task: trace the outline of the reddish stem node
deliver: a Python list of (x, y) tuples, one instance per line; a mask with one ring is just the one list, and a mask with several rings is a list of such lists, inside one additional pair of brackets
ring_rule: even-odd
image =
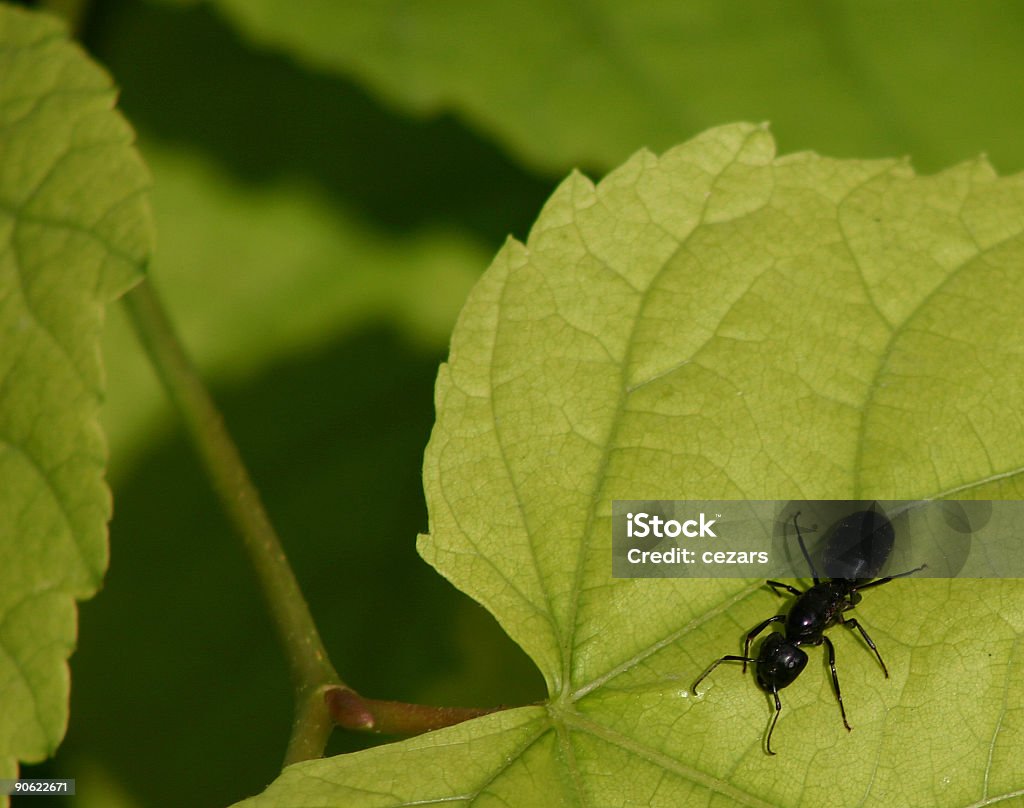
[(340, 687), (332, 687), (325, 690), (324, 697), (327, 707), (338, 726), (349, 730), (398, 735), (415, 735), (453, 725), (504, 709), (503, 707), (484, 708), (440, 707), (364, 698), (351, 689)]

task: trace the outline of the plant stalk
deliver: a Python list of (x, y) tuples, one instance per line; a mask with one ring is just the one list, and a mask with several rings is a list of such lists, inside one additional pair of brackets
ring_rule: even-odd
[(332, 722), (320, 690), (327, 685), (345, 688), (330, 661), (305, 600), (257, 490), (219, 412), (184, 349), (150, 280), (146, 279), (122, 298), (139, 338), (167, 392), (178, 411), (229, 518), (243, 540), (246, 551), (255, 570), (289, 664), (296, 700), (296, 717), (285, 763), (322, 756)]
[(224, 421), (182, 345), (150, 280), (145, 280), (122, 298), (138, 337), (183, 422), (229, 518), (242, 540), (259, 581), (289, 664), (295, 692), (295, 716), (284, 765), (322, 756), (334, 725), (349, 730), (411, 736), (505, 709), (437, 707), (364, 698), (343, 683), (332, 665), (281, 544), (240, 455), (225, 426)]
[(348, 730), (397, 735), (415, 735), (453, 725), (505, 709), (504, 707), (484, 708), (440, 707), (366, 698), (360, 696), (352, 690), (341, 687), (329, 687), (324, 690), (323, 698), (338, 725)]

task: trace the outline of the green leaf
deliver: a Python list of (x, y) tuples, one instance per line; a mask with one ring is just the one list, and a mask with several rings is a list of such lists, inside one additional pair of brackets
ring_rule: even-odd
[(98, 348), (105, 304), (137, 281), (152, 240), (145, 194), (149, 179), (132, 145), (132, 131), (113, 109), (115, 94), (108, 76), (68, 42), (62, 26), (51, 18), (0, 5), (0, 302), (0, 591), (0, 771), (10, 777), (18, 760), (38, 761), (53, 753), (67, 724), (69, 677), (66, 661), (77, 640), (75, 599), (88, 598), (98, 589), (107, 565), (107, 525), (111, 499), (103, 478), (106, 450), (97, 419), (104, 383)]
[(289, 53), (318, 68), (350, 75), (391, 103), (420, 114), (452, 109), (535, 166), (560, 172), (577, 165), (612, 167), (642, 145), (659, 151), (717, 122), (739, 119), (769, 119), (784, 144), (845, 154), (878, 155), (911, 153), (919, 164), (935, 168), (985, 149), (998, 161), (1024, 166), (1024, 149), (1017, 134), (1024, 126), (1024, 106), (1007, 102), (1007, 90), (1024, 82), (1024, 51), (1020, 50), (1021, 10), (1016, 4), (894, 3), (839, 0), (827, 3), (756, 4), (710, 0), (634, 4), (593, 0), (564, 4), (533, 0), (510, 3), (445, 0), (429, 3), (340, 3), (335, 0), (210, 0), (254, 41)]
[(1024, 647), (1024, 584), (1018, 581), (906, 580), (873, 592), (857, 610), (888, 662), (891, 680), (852, 633), (833, 631), (852, 734), (844, 731), (823, 661), (785, 690), (773, 757), (763, 754), (763, 734), (773, 710), (751, 680), (728, 666), (715, 671), (699, 698), (689, 691), (693, 679), (715, 658), (738, 651), (743, 633), (780, 606), (759, 580), (612, 580), (610, 502), (618, 498), (1022, 498), (1024, 477), (1024, 343), (1019, 324), (1024, 305), (1024, 177), (998, 178), (984, 161), (963, 164), (934, 177), (917, 177), (904, 162), (836, 160), (805, 153), (778, 158), (765, 128), (735, 125), (716, 129), (661, 156), (640, 152), (596, 186), (576, 173), (562, 184), (542, 212), (526, 244), (507, 242), (462, 311), (437, 387), (437, 420), (423, 468), (432, 531), (420, 541), (421, 554), (450, 580), (485, 605), (533, 658), (549, 683), (550, 701), (372, 751), (294, 766), (249, 806), (394, 805), (436, 801), (480, 805), (968, 805), (1024, 797)]

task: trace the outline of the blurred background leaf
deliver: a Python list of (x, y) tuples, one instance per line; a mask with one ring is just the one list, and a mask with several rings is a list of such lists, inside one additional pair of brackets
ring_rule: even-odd
[[(111, 70), (154, 176), (159, 249), (152, 270), (196, 359), (211, 380), (275, 517), (340, 673), (369, 695), (451, 703), (523, 703), (543, 696), (542, 678), (483, 610), (452, 589), (414, 555), (414, 535), (427, 527), (419, 470), (432, 421), (432, 383), (465, 292), (509, 232), (522, 239), (557, 180), (573, 165), (599, 173), (644, 145), (659, 150), (732, 119), (770, 120), (782, 153), (808, 148), (836, 156), (911, 156), (916, 169), (930, 171), (986, 151), (1002, 173), (1024, 167), (1020, 91), (1024, 78), (1021, 8), (1015, 3), (790, 2), (768, 6), (734, 3), (578, 4), (569, 11), (546, 4), (150, 3), (137, 0), (93, 0), (81, 14), (83, 43)], [(286, 675), (248, 570), (130, 335), (114, 322), (106, 346), (115, 509), (111, 568), (104, 593), (83, 607), (68, 741), (46, 770), (123, 805), (221, 805), (262, 788), (276, 773), (284, 748), (289, 705)], [(338, 738), (335, 750), (368, 743), (367, 738)]]
[(1019, 167), (1024, 108), (1007, 102), (1006, 91), (1024, 87), (1024, 62), (1019, 44), (1024, 8), (1010, 0), (936, 3), (925, 0), (833, 0), (756, 4), (710, 0), (684, 3), (668, 0), (632, 4), (605, 0), (556, 5), (542, 0), (508, 3), (447, 0), (429, 3), (260, 0), (208, 0), (255, 43), (288, 52), (304, 63), (354, 77), (387, 101), (419, 115), (450, 109), (532, 165), (559, 172), (580, 165), (605, 169), (620, 162), (643, 144), (658, 152), (716, 123), (733, 120), (768, 120), (788, 151), (808, 148), (838, 156), (881, 157), (910, 153), (919, 169), (933, 170), (985, 150), (1000, 168)]

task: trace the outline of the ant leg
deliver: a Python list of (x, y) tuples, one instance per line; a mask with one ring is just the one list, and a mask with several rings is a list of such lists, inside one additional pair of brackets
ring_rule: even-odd
[(772, 580), (765, 581), (769, 587), (771, 587), (776, 594), (781, 595), (781, 593), (777, 590), (782, 589), (795, 596), (799, 596), (805, 593), (790, 585)]
[(734, 655), (726, 655), (711, 664), (693, 683), (691, 690), (696, 694), (698, 685), (716, 668), (723, 662), (730, 661), (743, 661), (745, 666), (746, 662), (757, 662), (756, 658), (743, 657)]
[(875, 654), (882, 668), (886, 678), (889, 678), (889, 673), (885, 664), (875, 644), (864, 629), (854, 617), (846, 621), (840, 614), (840, 622), (847, 627), (857, 629), (870, 648)]
[(911, 570), (879, 579), (866, 584), (860, 585), (854, 589), (858, 592), (870, 588), (885, 584), (893, 580), (911, 575), (927, 568), (927, 564), (924, 564)]
[(848, 723), (843, 702), (835, 664), (835, 652), (833, 644), (828, 637), (823, 636), (822, 638), (827, 648), (830, 668), (836, 696), (840, 707), (841, 713), (845, 728), (849, 731), (852, 729)]
[(766, 751), (768, 755), (776, 756), (776, 753), (772, 751), (770, 746), (771, 738), (781, 711), (781, 703), (779, 698), (777, 689), (773, 687), (772, 694), (774, 698), (776, 711), (769, 727), (766, 739)]
[(811, 572), (813, 581), (815, 585), (820, 584), (820, 579), (817, 571), (815, 568), (804, 543), (797, 520), (801, 512), (798, 511), (793, 517), (793, 521), (797, 534), (799, 545)]
[[(785, 621), (785, 615), (777, 615), (763, 621), (751, 630), (747, 635), (744, 647), (744, 656), (749, 658), (749, 651), (752, 641), (772, 623)], [(746, 662), (744, 662), (743, 669), (744, 673), (746, 669)], [(756, 658), (748, 660), (751, 661), (756, 661)]]
[[(927, 563), (908, 571), (883, 578), (856, 587), (849, 595), (849, 606), (844, 606), (843, 611), (853, 607), (860, 599), (859, 593), (863, 590), (888, 583), (896, 579), (908, 576), (927, 568)], [(875, 644), (864, 629), (856, 619), (844, 619), (840, 611), (839, 620), (848, 627), (857, 629), (867, 644), (875, 654), (883, 670), (885, 677), (889, 679), (889, 672)]]

